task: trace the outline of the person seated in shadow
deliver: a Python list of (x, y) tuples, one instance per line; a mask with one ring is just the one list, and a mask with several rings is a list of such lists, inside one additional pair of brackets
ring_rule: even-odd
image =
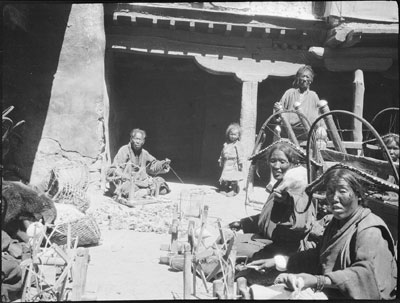
[(154, 196), (160, 194), (166, 194), (170, 192), (169, 186), (162, 177), (155, 175), (168, 173), (170, 169), (170, 159), (158, 160), (143, 148), (146, 136), (146, 131), (136, 128), (130, 132), (130, 142), (120, 148), (112, 164), (107, 171), (107, 179), (110, 183), (108, 195), (114, 195), (117, 197), (132, 200), (149, 196)]

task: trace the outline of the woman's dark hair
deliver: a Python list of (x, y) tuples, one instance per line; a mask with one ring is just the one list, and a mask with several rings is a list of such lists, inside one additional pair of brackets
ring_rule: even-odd
[(328, 187), (328, 184), (337, 183), (341, 179), (348, 183), (351, 188), (357, 196), (359, 198), (359, 202), (363, 207), (364, 205), (364, 189), (362, 184), (359, 180), (357, 174), (345, 168), (337, 168), (329, 171), (325, 174), (324, 179), (324, 185)]
[(292, 164), (296, 165), (299, 164), (299, 158), (297, 153), (293, 148), (286, 144), (282, 143), (278, 143), (272, 147), (267, 155), (267, 159), (268, 163), (269, 163), (272, 153), (276, 150), (282, 151), (286, 156), (287, 157), (289, 162)]
[(297, 70), (296, 75), (292, 85), (294, 86), (292, 87), (298, 87), (299, 81), (299, 80), (301, 76), (305, 71), (309, 71), (311, 74), (311, 82), (312, 82), (315, 75), (313, 70), (311, 66), (307, 65), (304, 66), (298, 69), (298, 72)]

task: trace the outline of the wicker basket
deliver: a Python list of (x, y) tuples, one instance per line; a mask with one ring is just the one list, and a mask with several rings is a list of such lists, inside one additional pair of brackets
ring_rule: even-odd
[(50, 240), (51, 242), (59, 245), (63, 245), (67, 244), (68, 224), (72, 225), (71, 226), (71, 238), (74, 239), (78, 236), (78, 246), (91, 246), (98, 245), (101, 237), (101, 233), (96, 221), (92, 216), (86, 216), (69, 222), (67, 222), (57, 225), (50, 235)]
[(65, 204), (72, 204), (76, 206), (79, 211), (84, 212), (90, 207), (90, 201), (86, 193), (88, 185), (89, 176), (88, 167), (82, 163), (71, 163), (56, 167), (52, 169), (49, 182), (48, 193), (52, 198), (54, 202)]

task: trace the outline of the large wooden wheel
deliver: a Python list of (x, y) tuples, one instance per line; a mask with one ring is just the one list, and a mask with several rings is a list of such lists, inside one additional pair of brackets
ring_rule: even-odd
[[(371, 125), (375, 128), (380, 135), (384, 135), (389, 133), (393, 133), (398, 134), (399, 132), (399, 108), (397, 107), (391, 107), (384, 109), (377, 113), (371, 121)], [(369, 138), (374, 136), (368, 132), (367, 135), (366, 140), (371, 139)]]
[[(267, 146), (281, 137), (281, 132), (279, 132), (277, 126), (284, 129), (289, 138), (288, 139), (297, 146), (304, 145), (306, 140), (303, 141), (297, 137), (303, 137), (307, 138), (308, 131), (310, 128), (311, 124), (304, 114), (295, 110), (280, 110), (268, 117), (261, 127), (256, 138), (252, 154), (253, 155), (257, 154), (261, 149)], [(249, 200), (249, 194), (253, 189), (254, 176), (256, 173), (259, 178), (262, 178), (257, 168), (257, 161), (252, 161), (248, 170), (246, 186), (245, 188), (246, 192), (245, 204), (248, 204)], [(283, 120), (291, 115), (296, 115), (302, 123), (304, 127), (300, 129), (294, 129)], [(283, 118), (282, 124), (275, 121), (279, 118)]]
[[(399, 184), (399, 175), (395, 165), (389, 154), (389, 152), (381, 137), (374, 127), (369, 122), (353, 113), (348, 111), (340, 110), (334, 110), (323, 114), (317, 118), (311, 126), (308, 137), (306, 149), (307, 159), (308, 183), (310, 183), (315, 180), (315, 174), (313, 174), (311, 163), (312, 156), (316, 154), (313, 151), (313, 145), (315, 144), (314, 137), (318, 122), (329, 117), (345, 116), (349, 116), (360, 121), (373, 136), (386, 156), (388, 160), (384, 161), (376, 160), (368, 157), (351, 155), (346, 152), (341, 151), (336, 147), (343, 142), (336, 142), (334, 146), (336, 150), (332, 151), (328, 149), (325, 151), (318, 150), (323, 154), (322, 157), (323, 161), (330, 160), (334, 162), (350, 163), (363, 170), (368, 170), (379, 173), (382, 171), (392, 171), (396, 184)], [(331, 132), (336, 130), (328, 130)]]

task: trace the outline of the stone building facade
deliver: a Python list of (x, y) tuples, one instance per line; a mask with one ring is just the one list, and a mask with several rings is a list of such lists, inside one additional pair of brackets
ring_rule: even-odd
[[(377, 2), (377, 8), (371, 16), (371, 10), (335, 2), (299, 2), (278, 4), (273, 2), (207, 3), (95, 3), (91, 4), (45, 3), (17, 3), (4, 5), (3, 106), (15, 105), (14, 118), (27, 121), (21, 131), (22, 143), (18, 150), (18, 156), (31, 177), (30, 183), (40, 183), (54, 166), (69, 162), (85, 163), (89, 169), (91, 186), (101, 187), (105, 167), (109, 164), (120, 146), (127, 143), (130, 129), (138, 126), (148, 132), (146, 147), (158, 158), (170, 157), (174, 170), (185, 180), (200, 179), (216, 182), (218, 175), (217, 159), (224, 140), (224, 131), (230, 122), (240, 122), (247, 155), (251, 152), (257, 130), (272, 111), (273, 105), (291, 85), (292, 77), (301, 65), (310, 64), (317, 73), (312, 87), (321, 98), (329, 101), (331, 109), (354, 110), (353, 90), (354, 72), (358, 69), (363, 71), (365, 88), (363, 117), (370, 119), (381, 109), (398, 105), (398, 20), (392, 10), (396, 2), (386, 1), (381, 4)], [(354, 10), (363, 12), (364, 16), (354, 16)], [(177, 180), (171, 172), (166, 179)]]

